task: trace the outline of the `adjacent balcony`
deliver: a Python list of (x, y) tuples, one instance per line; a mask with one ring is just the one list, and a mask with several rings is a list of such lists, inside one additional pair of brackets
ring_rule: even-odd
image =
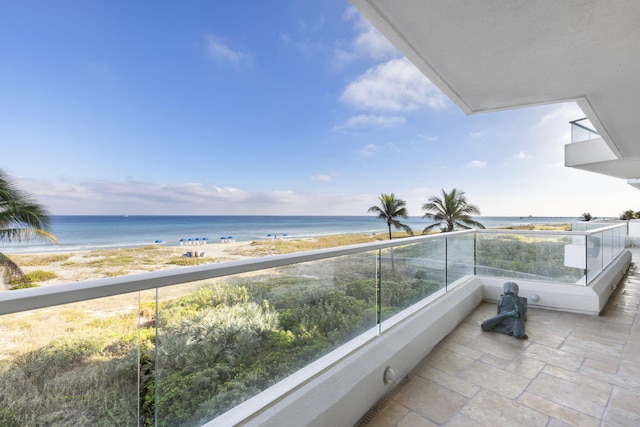
[(626, 155), (618, 151), (614, 152), (610, 146), (600, 134), (593, 129), (587, 118), (571, 122), (571, 143), (565, 145), (565, 166), (625, 179), (629, 185), (640, 188), (638, 172), (640, 168), (640, 158)]
[[(517, 281), (531, 308), (598, 316), (629, 266), (631, 255), (624, 247), (628, 223), (602, 224), (600, 228), (557, 232), (498, 230), (472, 230), (157, 272), (0, 293), (0, 425), (293, 425), (355, 425), (429, 355), (434, 347), (477, 313), (488, 313), (483, 302), (496, 302), (505, 281)], [(535, 316), (530, 322), (533, 328), (544, 319)]]

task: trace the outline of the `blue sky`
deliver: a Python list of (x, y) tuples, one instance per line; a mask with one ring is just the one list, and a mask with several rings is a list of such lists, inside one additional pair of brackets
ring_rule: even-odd
[(328, 0), (320, 2), (274, 0), (221, 2), (109, 1), (8, 1), (0, 3), (0, 167), (53, 214), (365, 215), (381, 193), (392, 193), (406, 201), (410, 215), (422, 215), (421, 205), (444, 189), (459, 188), (486, 215), (576, 216), (588, 211), (595, 216), (616, 216), (628, 208), (640, 209), (640, 193), (621, 180), (564, 167), (564, 144), (569, 143), (569, 121), (583, 116), (573, 103), (470, 116), (466, 116), (360, 16), (347, 1)]

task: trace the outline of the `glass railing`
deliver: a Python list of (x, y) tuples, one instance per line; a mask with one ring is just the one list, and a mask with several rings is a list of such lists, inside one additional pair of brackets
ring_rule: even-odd
[(585, 267), (581, 265), (567, 264), (566, 247), (572, 244), (572, 240), (575, 236), (570, 232), (537, 232), (527, 231), (517, 232), (509, 230), (484, 230), (476, 235), (476, 274), (481, 276), (500, 277), (569, 284), (584, 283)]
[[(587, 232), (519, 232), (500, 230), (473, 230), (254, 259), (0, 293), (0, 425), (119, 425), (198, 426), (210, 420), (303, 368), (307, 380), (358, 347), (386, 332), (408, 311), (425, 304), (476, 274), (560, 283), (587, 283), (624, 249), (625, 227), (615, 226)], [(583, 266), (566, 266), (566, 246), (582, 250)]]
[(590, 282), (605, 268), (624, 250), (626, 234), (626, 224), (605, 228), (586, 236), (586, 254), (587, 282)]
[(594, 139), (601, 138), (600, 134), (593, 129), (593, 126), (587, 118), (576, 120), (570, 122), (571, 126), (571, 141), (572, 143), (590, 140)]
[(580, 231), (526, 231), (504, 230), (478, 230), (476, 234), (476, 275), (492, 277), (505, 277), (563, 284), (589, 285), (624, 249), (627, 227), (627, 223), (598, 223), (585, 222), (572, 224), (572, 229)]

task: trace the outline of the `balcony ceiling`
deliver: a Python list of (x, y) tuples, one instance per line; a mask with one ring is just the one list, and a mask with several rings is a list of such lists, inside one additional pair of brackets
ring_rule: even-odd
[[(467, 114), (471, 114), (560, 102), (576, 101), (617, 158), (640, 158), (640, 116), (638, 106), (640, 98), (640, 0), (585, 0), (581, 1), (557, 0), (493, 0), (489, 1), (437, 0), (351, 0), (353, 5), (436, 85)], [(640, 178), (639, 170), (634, 173), (626, 178)]]

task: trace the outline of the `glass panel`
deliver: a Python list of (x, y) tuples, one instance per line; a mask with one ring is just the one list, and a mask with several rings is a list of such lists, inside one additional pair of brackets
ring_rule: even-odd
[(367, 331), (376, 329), (376, 271), (377, 251), (364, 253), (305, 263), (159, 289), (157, 358), (155, 368), (156, 378), (149, 377), (147, 398), (154, 403), (159, 426), (198, 426), (214, 418)]
[(613, 259), (613, 255), (614, 251), (613, 246), (613, 230), (608, 230), (603, 232), (603, 268), (609, 265)]
[(617, 228), (618, 234), (618, 239), (617, 241), (618, 245), (617, 250), (617, 255), (619, 255), (625, 248), (625, 243), (627, 232), (627, 227), (625, 226), (623, 227), (619, 227)]
[(139, 293), (124, 295), (0, 316), (0, 408), (0, 426), (71, 425), (75, 426), (118, 425), (134, 426), (138, 424), (138, 383), (139, 339), (146, 340), (150, 337), (139, 329)]
[(601, 137), (594, 129), (593, 131), (593, 126), (588, 119), (582, 119), (571, 122), (571, 142), (577, 142), (589, 140)]
[(587, 266), (587, 283), (589, 283), (603, 270), (603, 252), (604, 254), (603, 246), (605, 243), (603, 233), (597, 233), (587, 237), (587, 254), (586, 258)]
[(445, 239), (435, 239), (424, 242), (387, 249), (381, 252), (381, 317), (383, 321), (445, 287)]
[(573, 236), (565, 235), (499, 233), (477, 233), (476, 240), (476, 274), (481, 276), (518, 278), (537, 281), (566, 283), (573, 284), (583, 282), (584, 268), (584, 241), (580, 242), (580, 236), (574, 240)]
[(447, 236), (446, 240), (447, 244), (447, 286), (466, 276), (474, 275), (474, 255), (475, 233), (470, 233), (461, 235)]

